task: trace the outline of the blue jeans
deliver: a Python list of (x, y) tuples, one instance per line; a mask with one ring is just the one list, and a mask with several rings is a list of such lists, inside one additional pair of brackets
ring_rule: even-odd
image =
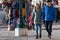
[(36, 36), (38, 36), (38, 34), (41, 35), (41, 26), (42, 25), (38, 24), (33, 25), (36, 27)]

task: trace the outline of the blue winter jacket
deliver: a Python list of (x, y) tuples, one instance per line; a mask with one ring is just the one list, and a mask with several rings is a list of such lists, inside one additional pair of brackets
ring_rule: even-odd
[(42, 18), (41, 16), (42, 20), (49, 21), (55, 21), (56, 19), (56, 10), (53, 6), (49, 7), (50, 6), (45, 5), (42, 11)]

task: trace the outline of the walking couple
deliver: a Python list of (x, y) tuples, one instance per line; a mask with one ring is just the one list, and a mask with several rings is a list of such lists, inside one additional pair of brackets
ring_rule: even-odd
[[(52, 4), (51, 0), (49, 0), (47, 1), (47, 5), (45, 5), (43, 9), (41, 9), (41, 5), (37, 3), (34, 9), (33, 10), (32, 15), (32, 19), (34, 19), (34, 27), (36, 27), (36, 38), (37, 40), (39, 36), (41, 39), (41, 33), (42, 35), (41, 30), (42, 32), (42, 28), (41, 24), (42, 26), (42, 21), (45, 21), (45, 26), (47, 33), (48, 31), (48, 36), (51, 40), (52, 30), (52, 24), (54, 20), (55, 22), (56, 18), (56, 11), (53, 5)], [(38, 34), (38, 29), (39, 31), (40, 34)], [(32, 20), (31, 19), (31, 21), (32, 21)]]

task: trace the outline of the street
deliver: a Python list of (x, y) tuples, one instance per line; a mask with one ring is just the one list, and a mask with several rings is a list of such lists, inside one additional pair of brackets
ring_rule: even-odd
[[(13, 36), (15, 35), (15, 32), (13, 31), (8, 31), (7, 29), (7, 25), (5, 24), (6, 25), (1, 25), (0, 28), (0, 40), (60, 40), (60, 22), (56, 23), (53, 24), (53, 25), (52, 38), (53, 39), (49, 39), (47, 33), (44, 26), (43, 28), (42, 26), (42, 38), (40, 39), (41, 38), (37, 39), (35, 37), (35, 30), (28, 30), (28, 36), (21, 36), (17, 37)], [(20, 29), (20, 31), (21, 31), (21, 30)]]

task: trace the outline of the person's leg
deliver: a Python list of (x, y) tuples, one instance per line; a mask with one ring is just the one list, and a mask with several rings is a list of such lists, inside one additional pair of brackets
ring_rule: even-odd
[(50, 21), (45, 21), (45, 24), (46, 30), (48, 33), (49, 35), (49, 28), (48, 30), (49, 22)]
[(11, 20), (9, 18), (8, 25), (8, 31), (12, 30), (11, 29)]
[(52, 27), (52, 23), (54, 22), (50, 21), (49, 24), (49, 36), (51, 39)]
[(27, 28), (24, 28), (24, 36), (27, 36), (28, 35)]
[(12, 31), (13, 29), (13, 24), (12, 23), (8, 25), (8, 31)]
[(36, 39), (38, 39), (38, 26), (39, 25), (35, 24), (36, 30)]
[(8, 25), (8, 31), (10, 31), (11, 27), (12, 26)]
[(41, 39), (41, 34), (42, 30), (41, 25), (39, 25), (39, 30), (40, 28), (39, 32), (40, 32), (39, 36)]
[(16, 27), (16, 18), (12, 19), (13, 21), (13, 29), (17, 28)]

